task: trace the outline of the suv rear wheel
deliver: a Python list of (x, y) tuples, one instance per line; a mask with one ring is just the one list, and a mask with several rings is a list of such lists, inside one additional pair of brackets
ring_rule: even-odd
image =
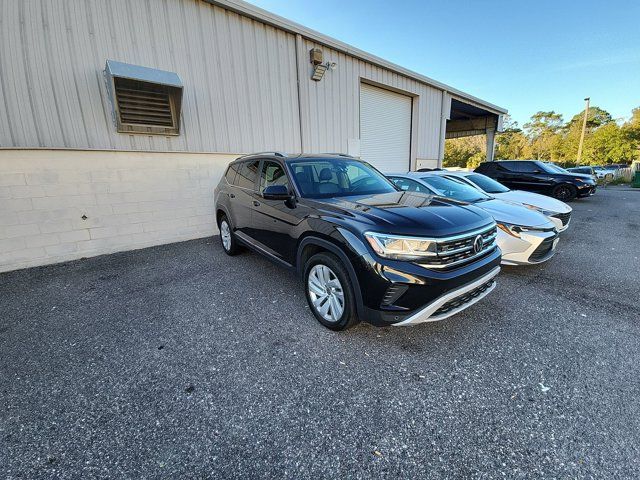
[(318, 321), (326, 327), (333, 330), (343, 330), (355, 325), (359, 322), (356, 312), (354, 296), (347, 272), (340, 260), (333, 254), (322, 252), (313, 256), (307, 261), (304, 271), (305, 293), (311, 310)]
[(576, 197), (577, 193), (577, 189), (572, 185), (566, 184), (562, 184), (555, 187), (552, 192), (553, 197), (559, 200), (564, 201), (571, 200)]
[(239, 251), (239, 246), (226, 215), (222, 215), (219, 222), (220, 237), (222, 246), (224, 250), (228, 255), (232, 256), (236, 255)]

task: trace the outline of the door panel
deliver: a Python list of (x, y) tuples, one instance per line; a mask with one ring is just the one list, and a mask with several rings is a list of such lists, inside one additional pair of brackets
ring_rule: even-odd
[(262, 191), (269, 185), (286, 185), (292, 191), (291, 184), (283, 166), (278, 161), (264, 160), (262, 164), (258, 191), (254, 195), (252, 206), (252, 236), (263, 250), (292, 265), (296, 242), (292, 231), (301, 220), (302, 209), (297, 207), (295, 201), (273, 200), (266, 200), (261, 195)]

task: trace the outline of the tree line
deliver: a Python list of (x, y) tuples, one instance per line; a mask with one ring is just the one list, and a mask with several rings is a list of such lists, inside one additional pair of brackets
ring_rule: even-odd
[[(563, 166), (576, 166), (577, 156), (584, 115), (584, 110), (565, 122), (562, 115), (553, 111), (540, 111), (531, 116), (530, 120), (521, 127), (507, 115), (503, 123), (504, 131), (496, 135), (495, 159), (535, 159), (554, 162)], [(587, 119), (587, 123), (582, 154), (581, 165), (604, 165), (614, 163), (629, 163), (640, 158), (640, 107), (633, 109), (631, 118), (625, 122), (615, 121), (608, 112), (598, 107), (590, 107)], [(444, 165), (450, 167), (462, 167), (473, 168), (486, 159), (486, 136), (471, 136), (446, 140)]]

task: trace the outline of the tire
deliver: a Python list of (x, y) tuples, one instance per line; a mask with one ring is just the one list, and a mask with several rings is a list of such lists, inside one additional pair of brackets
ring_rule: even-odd
[(303, 278), (306, 297), (311, 311), (320, 323), (331, 330), (340, 331), (347, 329), (359, 323), (356, 311), (355, 298), (347, 270), (339, 259), (333, 254), (326, 252), (321, 252), (311, 257), (305, 265)]
[(231, 227), (230, 223), (226, 215), (222, 215), (219, 220), (219, 225), (221, 245), (226, 254), (230, 256), (233, 256), (238, 254), (240, 250), (240, 247)]
[(577, 195), (577, 189), (573, 185), (567, 184), (561, 184), (554, 187), (552, 193), (553, 197), (559, 200), (564, 201), (568, 201), (574, 199)]

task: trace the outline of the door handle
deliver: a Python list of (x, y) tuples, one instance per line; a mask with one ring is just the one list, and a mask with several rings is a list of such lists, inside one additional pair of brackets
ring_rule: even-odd
[(235, 194), (231, 193), (229, 193), (229, 197), (231, 198), (235, 198)]
[(253, 201), (253, 205), (257, 207), (258, 206), (260, 206), (260, 202), (259, 202), (255, 200)]

